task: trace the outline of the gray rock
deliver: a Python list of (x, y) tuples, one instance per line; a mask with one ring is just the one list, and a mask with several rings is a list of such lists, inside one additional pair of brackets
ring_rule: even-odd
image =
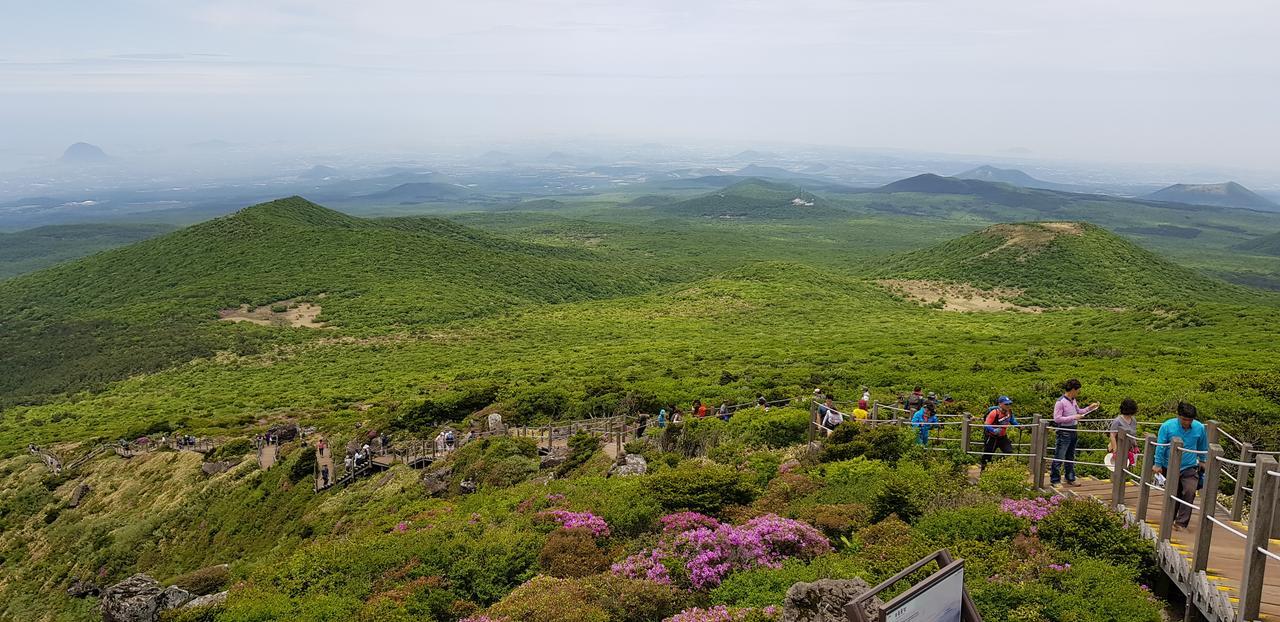
[(77, 598), (83, 598), (91, 596), (97, 596), (101, 593), (101, 589), (96, 585), (87, 581), (81, 580), (77, 580), (67, 589), (67, 593), (70, 597)]
[(474, 494), (478, 489), (478, 484), (471, 480), (463, 480), (459, 485), (459, 492), (462, 494)]
[(609, 475), (622, 477), (640, 475), (647, 473), (647, 461), (642, 455), (636, 454), (626, 454), (624, 459), (613, 465), (610, 469)]
[(228, 460), (226, 461), (204, 462), (201, 467), (203, 473), (208, 476), (215, 475), (226, 471), (237, 464), (237, 461)]
[[(852, 579), (822, 579), (812, 583), (796, 583), (788, 589), (783, 606), (782, 622), (847, 622), (849, 619), (844, 610), (845, 605), (858, 596), (868, 591), (870, 587), (865, 581), (859, 578)], [(882, 603), (875, 597), (866, 609), (872, 619), (878, 619), (879, 608)]]
[(201, 596), (188, 601), (183, 607), (189, 609), (204, 607), (219, 606), (226, 603), (228, 592), (223, 590), (222, 592)]
[(539, 469), (545, 469), (556, 468), (565, 462), (566, 457), (562, 455), (556, 455), (545, 455), (541, 456), (539, 464)]
[(136, 574), (106, 589), (101, 598), (101, 610), (104, 622), (154, 622), (162, 610), (179, 607), (193, 599), (189, 592), (175, 586), (162, 589), (155, 579), (145, 574)]
[(86, 484), (82, 484), (78, 485), (68, 503), (68, 508), (76, 508), (90, 491), (90, 487)]
[(429, 495), (436, 496), (445, 494), (449, 488), (449, 479), (451, 475), (451, 469), (442, 469), (426, 472), (422, 477), (422, 482)]

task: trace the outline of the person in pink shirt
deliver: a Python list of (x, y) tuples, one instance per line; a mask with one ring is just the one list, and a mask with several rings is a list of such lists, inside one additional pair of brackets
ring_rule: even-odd
[(1070, 379), (1063, 385), (1064, 393), (1055, 404), (1053, 414), (1053, 427), (1057, 428), (1056, 433), (1055, 459), (1052, 464), (1050, 474), (1050, 483), (1056, 485), (1065, 477), (1067, 486), (1080, 486), (1075, 482), (1076, 476), (1074, 462), (1076, 458), (1077, 434), (1078, 421), (1096, 410), (1100, 406), (1096, 402), (1083, 409), (1078, 405), (1077, 398), (1082, 385), (1078, 379)]

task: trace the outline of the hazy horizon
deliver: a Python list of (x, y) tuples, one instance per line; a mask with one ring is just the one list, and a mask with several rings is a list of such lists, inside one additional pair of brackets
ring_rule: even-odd
[(1187, 1), (1053, 4), (997, 0), (976, 5), (931, 0), (774, 3), (762, 2), (580, 2), (428, 4), (381, 0), (354, 6), (332, 1), (285, 0), (205, 2), (184, 6), (147, 0), (119, 0), (75, 7), (43, 2), (9, 7), (10, 34), (0, 45), (0, 112), (8, 122), (5, 148), (12, 154), (57, 153), (74, 141), (142, 150), (213, 139), (377, 151), (513, 141), (603, 140), (691, 145), (789, 143), (963, 154), (1024, 153), (1034, 158), (1268, 169), (1280, 167), (1280, 124), (1272, 111), (1280, 107), (1280, 41), (1271, 33), (1280, 5), (1255, 0), (1211, 7)]

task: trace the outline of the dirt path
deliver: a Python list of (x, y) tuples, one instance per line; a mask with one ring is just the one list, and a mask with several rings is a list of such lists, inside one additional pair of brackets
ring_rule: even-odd
[(259, 453), (259, 464), (261, 469), (266, 470), (272, 467), (276, 461), (278, 448), (276, 445), (270, 444), (266, 444), (261, 449)]
[[(317, 465), (315, 486), (318, 491), (325, 488), (334, 481), (335, 472), (332, 457), (332, 447), (328, 447), (327, 439), (321, 438), (320, 441), (324, 441), (326, 446), (322, 451), (319, 447), (317, 443)], [(328, 474), (327, 483), (324, 474), (327, 467)]]

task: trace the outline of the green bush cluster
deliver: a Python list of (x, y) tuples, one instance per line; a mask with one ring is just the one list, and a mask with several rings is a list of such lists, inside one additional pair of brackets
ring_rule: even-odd
[(654, 498), (663, 509), (669, 512), (685, 510), (714, 515), (727, 506), (750, 504), (757, 494), (756, 489), (747, 482), (741, 473), (730, 467), (711, 463), (690, 462), (683, 463), (677, 468), (665, 470), (648, 477), (648, 484)]

